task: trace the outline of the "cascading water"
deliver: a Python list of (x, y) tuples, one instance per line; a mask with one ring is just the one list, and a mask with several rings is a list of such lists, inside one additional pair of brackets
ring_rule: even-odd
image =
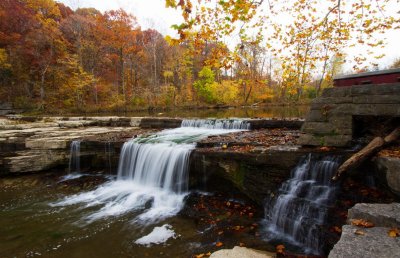
[(182, 123), (182, 127), (195, 127), (199, 128), (218, 129), (250, 129), (250, 123), (244, 120), (234, 119), (194, 119), (192, 120), (183, 120)]
[(86, 208), (97, 206), (101, 206), (99, 210), (93, 212), (93, 207), (86, 219), (89, 222), (109, 216), (118, 216), (136, 210), (133, 221), (137, 223), (152, 223), (177, 214), (183, 206), (183, 201), (188, 189), (188, 164), (190, 153), (195, 146), (195, 142), (209, 135), (223, 134), (239, 130), (215, 129), (199, 127), (182, 127), (174, 129), (165, 130), (151, 136), (135, 138), (123, 144), (120, 156), (117, 180), (105, 184), (92, 191), (72, 196), (52, 205), (61, 206), (83, 203)]
[(81, 141), (77, 140), (75, 140), (71, 142), (70, 147), (69, 168), (69, 173), (61, 178), (60, 182), (71, 180), (79, 178), (83, 176), (84, 175), (80, 173), (81, 168), (80, 164), (81, 152)]
[(184, 144), (182, 145), (176, 145), (168, 143), (150, 144), (141, 144), (134, 141), (130, 141), (123, 146), (121, 153), (118, 171), (118, 180), (130, 180), (144, 186), (153, 187), (157, 187), (180, 194), (187, 191), (187, 180), (188, 160), (192, 146)]
[(323, 246), (321, 239), (321, 228), (326, 222), (327, 212), (330, 206), (334, 203), (336, 194), (337, 187), (332, 183), (331, 179), (339, 164), (339, 157), (332, 157), (332, 156), (321, 158), (309, 154), (292, 172), (291, 178), (282, 184), (279, 195), (271, 209), (266, 210), (268, 225), (267, 231), (271, 233), (276, 238), (282, 238), (291, 243), (298, 246), (304, 247), (306, 253), (316, 254), (320, 254)]
[(69, 173), (80, 173), (80, 149), (81, 141), (75, 140), (76, 141), (72, 141), (70, 145), (70, 149), (69, 168)]

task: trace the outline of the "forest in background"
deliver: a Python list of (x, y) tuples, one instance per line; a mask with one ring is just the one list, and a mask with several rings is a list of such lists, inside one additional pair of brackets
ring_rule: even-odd
[[(323, 88), (332, 86), (332, 78), (343, 70), (344, 54), (339, 50), (333, 51), (334, 40), (326, 35), (318, 46), (311, 30), (306, 33), (304, 27), (299, 38), (292, 36), (299, 34), (293, 32), (290, 40), (281, 39), (283, 46), (295, 46), (289, 60), (280, 60), (258, 36), (241, 38), (232, 50), (221, 38), (211, 36), (218, 32), (227, 34), (234, 31), (232, 18), (247, 21), (252, 19), (244, 14), (253, 14), (253, 5), (237, 7), (242, 11), (228, 10), (232, 16), (224, 16), (224, 22), (211, 19), (206, 15), (219, 16), (203, 8), (203, 15), (190, 20), (188, 8), (189, 1), (180, 1), (186, 23), (174, 26), (180, 35), (180, 40), (165, 36), (153, 29), (142, 30), (135, 17), (121, 9), (102, 13), (93, 8), (81, 8), (74, 11), (68, 7), (52, 0), (2, 0), (0, 6), (0, 102), (13, 104), (14, 108), (52, 112), (62, 112), (130, 110), (159, 107), (225, 105), (235, 106), (268, 103), (292, 103), (307, 102), (318, 95)], [(177, 3), (166, 0), (166, 5), (177, 9)], [(200, 30), (190, 26), (197, 22), (202, 26)], [(279, 34), (271, 33), (273, 37), (280, 38)], [(271, 25), (277, 33), (280, 29)], [(219, 1), (222, 7), (227, 3)], [(204, 21), (214, 22), (212, 26)], [(246, 3), (252, 1), (235, 1)]]

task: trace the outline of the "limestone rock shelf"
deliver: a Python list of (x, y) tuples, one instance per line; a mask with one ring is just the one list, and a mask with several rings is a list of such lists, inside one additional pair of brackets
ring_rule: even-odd
[[(390, 228), (395, 227), (400, 228), (400, 203), (392, 203), (390, 204), (357, 204), (349, 210), (348, 215), (349, 224), (352, 219), (363, 219), (372, 222), (375, 226), (371, 228), (362, 228), (351, 225), (344, 225), (342, 228), (342, 234), (340, 239), (329, 254), (329, 258), (342, 258), (353, 257), (357, 258), (372, 257), (387, 258), (398, 257), (400, 253), (400, 237), (390, 237), (388, 234)], [(356, 235), (356, 230), (363, 232)]]

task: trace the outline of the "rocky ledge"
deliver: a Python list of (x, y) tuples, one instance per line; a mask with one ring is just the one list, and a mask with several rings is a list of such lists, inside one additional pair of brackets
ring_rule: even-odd
[[(400, 203), (382, 204), (368, 204), (360, 203), (351, 208), (348, 213), (348, 221), (349, 225), (344, 225), (342, 228), (342, 234), (340, 239), (329, 254), (329, 258), (344, 258), (351, 257), (358, 258), (371, 257), (388, 258), (397, 257), (400, 253), (400, 237), (398, 233), (400, 228)], [(354, 220), (359, 220), (361, 219), (369, 223), (368, 228), (356, 226), (360, 223), (354, 223)]]
[[(0, 119), (0, 166), (1, 174), (15, 173), (36, 172), (47, 170), (59, 167), (62, 168), (68, 167), (70, 151), (70, 145), (72, 141), (81, 141), (81, 158), (85, 161), (90, 161), (86, 165), (92, 168), (101, 168), (108, 163), (107, 167), (116, 166), (119, 154), (119, 150), (124, 142), (135, 135), (141, 134), (154, 131), (155, 130), (146, 130), (131, 126), (123, 126), (124, 119), (120, 120), (113, 117), (96, 120), (82, 120), (71, 118), (71, 120), (65, 121), (54, 118), (35, 121), (26, 121), (23, 119)], [(132, 119), (128, 124), (132, 125)]]

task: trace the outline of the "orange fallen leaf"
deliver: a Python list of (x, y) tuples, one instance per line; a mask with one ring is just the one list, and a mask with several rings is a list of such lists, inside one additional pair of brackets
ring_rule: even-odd
[(342, 231), (342, 229), (340, 227), (336, 226), (334, 226), (333, 229), (333, 231), (337, 233), (341, 233)]
[(244, 247), (246, 245), (244, 243), (240, 242), (239, 245), (240, 247)]
[(281, 245), (277, 245), (276, 248), (276, 252), (282, 254), (284, 253), (285, 247), (284, 245), (280, 244)]
[(211, 252), (209, 252), (205, 254), (208, 256), (211, 256)]
[(206, 255), (203, 253), (201, 254), (195, 255), (195, 258), (202, 258)]
[(364, 232), (360, 230), (356, 230), (354, 233), (357, 235), (365, 235), (365, 232)]
[(222, 242), (218, 242), (214, 245), (217, 247), (219, 247), (223, 246), (223, 243)]
[(354, 219), (351, 221), (352, 225), (353, 225), (366, 228), (370, 228), (376, 226), (373, 223), (362, 219)]
[(400, 236), (400, 232), (399, 228), (391, 228), (388, 232), (388, 234), (389, 236), (394, 238)]

